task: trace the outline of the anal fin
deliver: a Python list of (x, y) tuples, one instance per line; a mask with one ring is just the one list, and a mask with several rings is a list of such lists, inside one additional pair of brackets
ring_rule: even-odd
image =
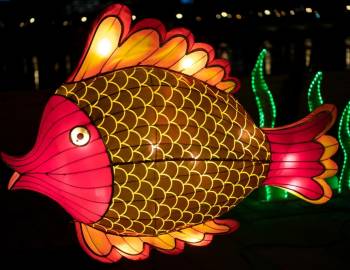
[(207, 246), (212, 240), (214, 234), (225, 234), (233, 232), (239, 227), (239, 222), (232, 220), (223, 220), (213, 219), (197, 225), (157, 236), (124, 236), (105, 233), (92, 227), (92, 226), (77, 222), (75, 223), (79, 241), (84, 250), (93, 258), (106, 263), (118, 262), (123, 257), (133, 260), (142, 260), (149, 257), (151, 246), (163, 253), (172, 254), (180, 254), (184, 249), (185, 243), (195, 246)]

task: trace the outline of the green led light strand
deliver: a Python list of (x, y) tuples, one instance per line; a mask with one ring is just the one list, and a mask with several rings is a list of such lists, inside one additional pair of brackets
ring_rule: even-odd
[(323, 73), (320, 71), (318, 72), (317, 72), (312, 81), (309, 87), (308, 92), (308, 103), (309, 111), (311, 112), (316, 108), (324, 103), (321, 93), (321, 85), (323, 77)]
[(254, 93), (258, 109), (259, 115), (259, 123), (260, 127), (271, 127), (271, 128), (275, 126), (276, 114), (276, 107), (272, 93), (271, 93), (267, 84), (264, 78), (264, 63), (265, 57), (267, 53), (266, 49), (263, 49), (260, 53), (258, 57), (257, 61), (252, 72), (251, 79), (252, 89)]
[[(251, 82), (252, 88), (255, 98), (258, 109), (259, 117), (259, 127), (269, 127), (271, 128), (275, 126), (276, 114), (277, 114), (276, 107), (273, 96), (269, 89), (264, 77), (264, 62), (267, 52), (264, 48), (260, 53), (257, 60), (252, 72), (251, 77)], [(265, 190), (266, 200), (269, 201), (272, 199), (273, 195), (272, 188), (265, 185)], [(285, 193), (283, 197), (286, 197)]]
[(349, 189), (350, 187), (350, 171), (349, 165), (350, 143), (350, 128), (349, 130), (350, 124), (350, 101), (349, 101), (342, 114), (339, 125), (338, 134), (338, 138), (340, 146), (343, 152), (344, 159), (343, 160), (343, 164), (340, 175), (339, 180), (338, 191), (340, 194), (345, 187)]
[[(317, 72), (310, 84), (307, 97), (308, 99), (308, 106), (309, 112), (311, 112), (324, 103), (324, 101), (321, 92), (321, 85), (323, 78), (323, 74), (321, 71)], [(334, 188), (338, 189), (338, 192), (342, 191), (341, 190), (341, 180), (336, 177), (338, 176), (333, 176), (332, 178), (328, 179), (327, 180), (328, 184), (332, 182), (332, 188)], [(337, 187), (336, 186), (336, 182), (338, 183)]]

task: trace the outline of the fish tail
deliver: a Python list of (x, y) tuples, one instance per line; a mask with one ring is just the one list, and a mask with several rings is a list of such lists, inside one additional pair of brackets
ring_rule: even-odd
[(281, 188), (311, 203), (320, 204), (327, 202), (332, 197), (332, 191), (325, 179), (335, 175), (337, 172), (337, 164), (330, 159), (336, 152), (338, 148), (338, 142), (334, 137), (324, 134), (331, 128), (335, 121), (336, 117), (336, 107), (332, 105), (326, 104), (319, 107), (306, 117), (299, 121), (290, 125), (277, 128), (263, 129), (270, 144), (271, 160), (270, 170), (266, 179), (262, 184)]

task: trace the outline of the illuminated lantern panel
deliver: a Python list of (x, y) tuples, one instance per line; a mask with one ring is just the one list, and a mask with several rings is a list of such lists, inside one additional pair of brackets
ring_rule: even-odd
[[(107, 8), (95, 22), (79, 64), (65, 83), (57, 89), (45, 108), (34, 149), (21, 158), (1, 153), (2, 158), (15, 170), (8, 187), (13, 190), (24, 189), (35, 191), (45, 195), (57, 202), (73, 217), (79, 241), (84, 250), (93, 258), (106, 263), (115, 262), (123, 258), (139, 260), (148, 258), (151, 247), (167, 254), (177, 254), (183, 251), (185, 243), (196, 246), (204, 246), (210, 243), (214, 235), (234, 232), (238, 227), (238, 221), (219, 218), (236, 206), (254, 190), (262, 186), (271, 186), (286, 190), (308, 202), (318, 204), (327, 202), (333, 193), (324, 179), (336, 174), (337, 166), (331, 159), (339, 145), (334, 138), (325, 134), (336, 120), (336, 108), (332, 105), (323, 105), (298, 122), (273, 129), (275, 111), (272, 115), (270, 125), (259, 128), (232, 94), (239, 89), (239, 81), (230, 75), (230, 64), (225, 60), (215, 58), (214, 49), (208, 44), (196, 43), (191, 32), (181, 27), (167, 31), (162, 23), (154, 19), (144, 19), (132, 25), (131, 11), (125, 5), (115, 4)], [(268, 97), (268, 106), (273, 107), (273, 99), (259, 71), (255, 81), (257, 100)]]
[[(343, 164), (341, 168), (339, 179), (336, 175), (326, 180), (334, 190), (335, 188), (339, 193), (345, 190), (350, 188), (350, 169), (348, 163), (348, 159), (350, 151), (350, 133), (349, 129), (350, 123), (349, 119), (350, 111), (349, 102), (342, 113), (339, 123), (338, 132), (338, 137), (342, 152), (343, 156)], [(321, 92), (321, 85), (323, 77), (323, 73), (318, 71), (312, 81), (308, 90), (308, 98), (309, 112), (313, 111), (316, 107), (320, 106), (324, 103)]]
[[(259, 55), (256, 63), (252, 72), (251, 79), (252, 88), (255, 98), (258, 109), (259, 117), (259, 126), (263, 128), (263, 127), (267, 127), (272, 128), (275, 126), (277, 111), (274, 99), (272, 94), (265, 80), (264, 75), (264, 61), (267, 53), (267, 49), (263, 49)], [(288, 192), (268, 186), (265, 186), (265, 200), (269, 201), (273, 199), (279, 199), (288, 197)]]

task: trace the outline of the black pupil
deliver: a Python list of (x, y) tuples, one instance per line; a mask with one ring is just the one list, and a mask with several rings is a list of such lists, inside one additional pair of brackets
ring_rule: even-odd
[(82, 133), (78, 133), (77, 135), (77, 139), (80, 140), (82, 140), (84, 138), (84, 134)]

